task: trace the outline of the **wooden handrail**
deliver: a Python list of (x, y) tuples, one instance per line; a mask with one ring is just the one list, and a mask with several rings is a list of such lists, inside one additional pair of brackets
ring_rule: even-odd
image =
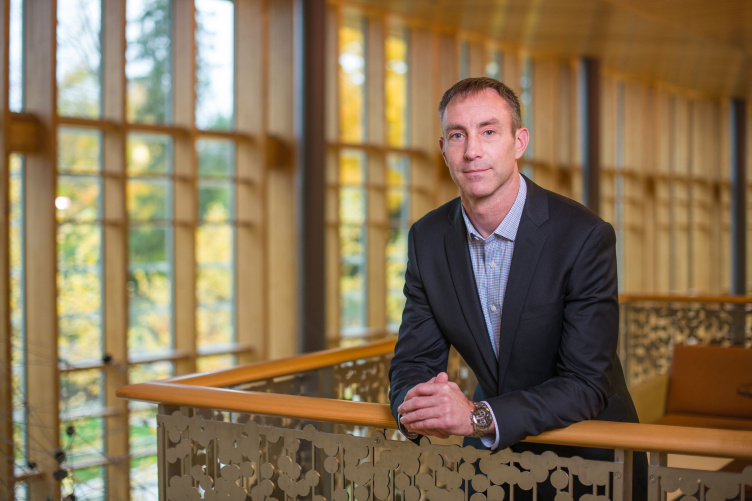
[[(225, 387), (333, 366), (339, 364), (392, 353), (397, 339), (393, 337), (385, 340), (346, 348), (338, 348), (271, 361), (260, 362), (239, 367), (177, 377), (164, 381), (123, 386), (116, 393), (122, 398), (161, 403), (167, 405), (209, 408), (253, 414), (280, 416), (309, 420), (368, 426), (382, 429), (397, 428), (388, 405), (381, 404), (228, 389)], [(572, 445), (747, 459), (752, 459), (752, 432), (595, 421), (584, 421), (565, 428), (545, 432), (536, 437), (528, 437), (525, 441), (560, 445)], [(622, 295), (619, 299), (620, 303), (642, 300), (653, 301), (722, 302), (741, 304), (752, 302), (752, 296), (698, 296)]]
[[(396, 426), (388, 405), (281, 394), (255, 392), (179, 384), (175, 382), (155, 382), (124, 386), (117, 391), (118, 397), (156, 402), (168, 405), (218, 409), (245, 413), (289, 417), (299, 419), (367, 426), (393, 430)], [(752, 459), (752, 432), (746, 431), (725, 430), (597, 421), (583, 421), (564, 428), (545, 432), (536, 437), (528, 437), (526, 441), (558, 445), (574, 445), (594, 447), (747, 459)]]
[(280, 359), (253, 363), (237, 367), (177, 377), (166, 380), (166, 382), (173, 382), (185, 385), (215, 387), (225, 387), (313, 370), (347, 362), (393, 353), (396, 337), (369, 343), (353, 347), (336, 348)]
[(666, 295), (656, 294), (621, 294), (619, 297), (619, 304), (638, 301), (692, 302), (713, 303), (721, 303), (744, 304), (752, 303), (752, 296), (730, 295), (716, 295), (688, 296), (665, 294)]

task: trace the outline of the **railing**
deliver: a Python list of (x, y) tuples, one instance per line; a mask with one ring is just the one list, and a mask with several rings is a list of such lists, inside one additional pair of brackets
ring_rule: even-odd
[[(687, 428), (588, 421), (526, 439), (531, 442), (614, 449), (615, 462), (598, 461), (506, 451), (494, 452), (459, 446), (459, 442), (424, 439), (420, 446), (405, 441), (396, 430), (387, 402), (387, 371), (394, 339), (355, 348), (339, 349), (221, 371), (123, 387), (117, 393), (122, 397), (159, 403), (158, 428), (160, 495), (164, 500), (215, 499), (222, 495), (229, 499), (395, 500), (442, 499), (480, 499), (518, 499), (523, 493), (538, 499), (539, 489), (546, 482), (566, 499), (630, 500), (632, 450), (650, 452), (649, 486), (650, 500), (663, 500), (667, 492), (702, 499), (736, 499), (752, 482), (752, 465), (739, 473), (683, 469), (666, 467), (666, 454), (671, 453), (752, 460), (752, 432)], [(451, 367), (452, 376), (467, 392), (474, 384), (467, 368), (454, 355)], [(587, 497), (574, 497), (572, 490), (576, 480), (587, 488)]]
[(665, 295), (621, 295), (620, 300), (620, 354), (628, 384), (633, 385), (645, 382), (667, 372), (671, 362), (673, 345), (706, 344), (726, 346), (739, 345), (752, 349), (752, 297), (736, 296), (699, 296), (693, 297)]

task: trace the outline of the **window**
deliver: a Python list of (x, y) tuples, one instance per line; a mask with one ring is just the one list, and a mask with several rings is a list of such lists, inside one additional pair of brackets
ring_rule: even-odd
[[(251, 153), (258, 144), (248, 123), (257, 110), (244, 107), (245, 122), (239, 132), (236, 93), (236, 2), (228, 0), (198, 0), (194, 3), (163, 0), (127, 0), (124, 14), (101, 0), (59, 0), (48, 18), (55, 23), (53, 53), (42, 44), (24, 48), (23, 38), (45, 36), (43, 21), (24, 15), (29, 2), (12, 0), (10, 11), (8, 72), (10, 84), (7, 108), (55, 125), (54, 133), (37, 144), (54, 144), (51, 156), (33, 155), (34, 177), (27, 183), (26, 157), (14, 153), (8, 158), (9, 241), (13, 435), (17, 498), (26, 499), (40, 492), (51, 493), (47, 473), (56, 468), (61, 498), (102, 499), (127, 495), (132, 499), (154, 499), (157, 490), (155, 405), (119, 400), (114, 391), (121, 385), (231, 365), (251, 358), (253, 331), (240, 345), (237, 334), (238, 270), (236, 255), (240, 234), (244, 251), (260, 257), (259, 221), (247, 208), (257, 206), (259, 167)], [(54, 290), (54, 305), (44, 310), (28, 298), (30, 281), (39, 292), (40, 273), (26, 274), (47, 261), (46, 249), (55, 260), (52, 286), (45, 283), (44, 291)], [(56, 69), (47, 82), (24, 80), (25, 67), (35, 67), (35, 75)], [(245, 264), (246, 283), (260, 278), (263, 262)], [(195, 42), (196, 52), (174, 53), (177, 39)], [(255, 285), (245, 285), (245, 304), (254, 303)], [(245, 193), (242, 221), (237, 216), (238, 192)], [(240, 9), (248, 20), (253, 0), (245, 0)], [(28, 367), (45, 364), (45, 380)], [(36, 134), (29, 134), (23, 148), (35, 148)], [(28, 236), (33, 235), (35, 252), (26, 247)], [(50, 223), (51, 232), (37, 227), (39, 221)], [(195, 316), (176, 316), (176, 311), (195, 311)], [(39, 86), (54, 88), (54, 99)], [(245, 69), (246, 82), (258, 78)], [(130, 471), (123, 467), (122, 457), (130, 461)], [(33, 223), (27, 221), (27, 207), (34, 216)], [(238, 169), (239, 155), (247, 161)]]
[(409, 155), (389, 154), (387, 158), (387, 200), (388, 222), (386, 252), (386, 299), (387, 327), (389, 331), (396, 332), (400, 325), (405, 298), (403, 293), (407, 251), (407, 239), (410, 222), (409, 210), (410, 204)]
[[(339, 265), (337, 301), (339, 305), (338, 332), (343, 339), (379, 336), (398, 328), (404, 304), (403, 287), (407, 250), (406, 243), (410, 220), (411, 189), (410, 180), (409, 44), (409, 30), (398, 21), (362, 16), (356, 11), (344, 10), (338, 31), (339, 137), (337, 190), (338, 258)], [(371, 61), (369, 55), (382, 53), (384, 59)], [(374, 52), (368, 48), (379, 47)]]
[(367, 201), (366, 178), (367, 155), (357, 150), (343, 150), (340, 155), (339, 239), (340, 243), (340, 318), (342, 335), (346, 337), (362, 335), (368, 325), (367, 290)]

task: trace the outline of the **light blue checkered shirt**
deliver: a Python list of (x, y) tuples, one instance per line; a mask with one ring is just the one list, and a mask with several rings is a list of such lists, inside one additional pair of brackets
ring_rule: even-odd
[(500, 324), (507, 282), (514, 249), (514, 244), (526, 197), (527, 189), (524, 178), (520, 175), (520, 185), (516, 199), (509, 212), (496, 229), (488, 238), (484, 239), (474, 227), (463, 207), (462, 212), (468, 233), (468, 242), (475, 279), (488, 331), (494, 351), (497, 357), (499, 352)]

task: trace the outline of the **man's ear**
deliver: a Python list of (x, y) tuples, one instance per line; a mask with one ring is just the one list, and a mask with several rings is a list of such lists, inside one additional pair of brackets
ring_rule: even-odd
[(524, 154), (529, 143), (529, 132), (527, 128), (521, 127), (516, 131), (515, 136), (515, 159), (520, 159)]
[(443, 136), (439, 138), (439, 145), (445, 164), (447, 163), (446, 155), (443, 147), (444, 145), (444, 140)]

